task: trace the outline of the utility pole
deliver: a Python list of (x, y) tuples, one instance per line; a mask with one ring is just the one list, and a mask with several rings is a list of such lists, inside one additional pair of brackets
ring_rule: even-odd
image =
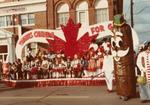
[(122, 14), (123, 12), (123, 0), (113, 0), (114, 8), (114, 15), (118, 14)]
[(130, 2), (131, 8), (130, 12), (131, 10), (130, 14), (131, 12), (130, 16), (131, 14), (131, 27), (133, 28), (134, 27), (134, 23), (133, 14), (133, 3), (134, 5), (133, 0), (130, 1), (131, 3)]

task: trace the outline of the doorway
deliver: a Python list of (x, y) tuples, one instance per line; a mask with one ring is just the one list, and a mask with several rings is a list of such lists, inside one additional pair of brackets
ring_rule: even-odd
[(8, 49), (7, 45), (0, 45), (0, 58), (2, 61), (3, 62), (7, 60), (8, 53)]

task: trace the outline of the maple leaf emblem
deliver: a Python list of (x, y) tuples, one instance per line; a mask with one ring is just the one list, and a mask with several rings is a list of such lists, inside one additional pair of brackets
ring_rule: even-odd
[(47, 39), (48, 43), (51, 45), (50, 48), (52, 50), (55, 52), (62, 51), (64, 52), (66, 56), (70, 56), (72, 59), (75, 54), (81, 55), (85, 53), (88, 49), (90, 45), (92, 40), (95, 39), (96, 39), (97, 35), (95, 35), (89, 36), (89, 33), (87, 32), (83, 35), (82, 36), (79, 40), (77, 40), (79, 29), (80, 27), (81, 29), (81, 25), (80, 23), (76, 24), (75, 24), (71, 18), (69, 18), (68, 23), (65, 25), (67, 26), (61, 25), (61, 28), (64, 34), (66, 41), (65, 41), (60, 38), (56, 36), (54, 36), (54, 41)]

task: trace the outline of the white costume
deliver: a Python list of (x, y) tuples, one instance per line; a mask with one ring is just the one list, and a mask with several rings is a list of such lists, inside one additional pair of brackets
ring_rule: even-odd
[(74, 72), (72, 76), (74, 75), (74, 77), (79, 77), (80, 70), (80, 66), (81, 62), (80, 59), (74, 59), (71, 63), (71, 67), (73, 68), (73, 72)]
[(104, 72), (105, 76), (105, 78), (108, 90), (111, 91), (112, 91), (113, 85), (113, 75), (114, 67), (113, 56), (111, 55), (105, 55), (104, 58), (102, 70)]
[(139, 54), (137, 60), (137, 65), (139, 68), (141, 72), (141, 74), (143, 77), (145, 73), (147, 81), (146, 85), (139, 85), (140, 96), (141, 100), (150, 100), (150, 52), (144, 51), (140, 53)]
[(44, 71), (48, 70), (48, 64), (49, 64), (48, 60), (43, 60), (42, 63), (42, 68)]
[(94, 43), (92, 43), (91, 45), (90, 43), (89, 49), (93, 47), (95, 52), (98, 48), (98, 45)]
[(103, 42), (102, 47), (106, 50), (104, 51), (109, 51), (111, 49), (109, 47), (110, 43), (108, 42)]

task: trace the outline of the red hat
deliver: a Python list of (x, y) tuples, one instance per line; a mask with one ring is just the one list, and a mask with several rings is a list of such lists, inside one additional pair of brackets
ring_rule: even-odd
[(103, 46), (99, 46), (99, 48), (98, 48), (100, 52), (104, 52), (104, 50)]
[(111, 45), (108, 41), (107, 46), (108, 47), (109, 47), (110, 49)]
[(90, 51), (94, 51), (94, 47), (92, 47), (88, 50)]

